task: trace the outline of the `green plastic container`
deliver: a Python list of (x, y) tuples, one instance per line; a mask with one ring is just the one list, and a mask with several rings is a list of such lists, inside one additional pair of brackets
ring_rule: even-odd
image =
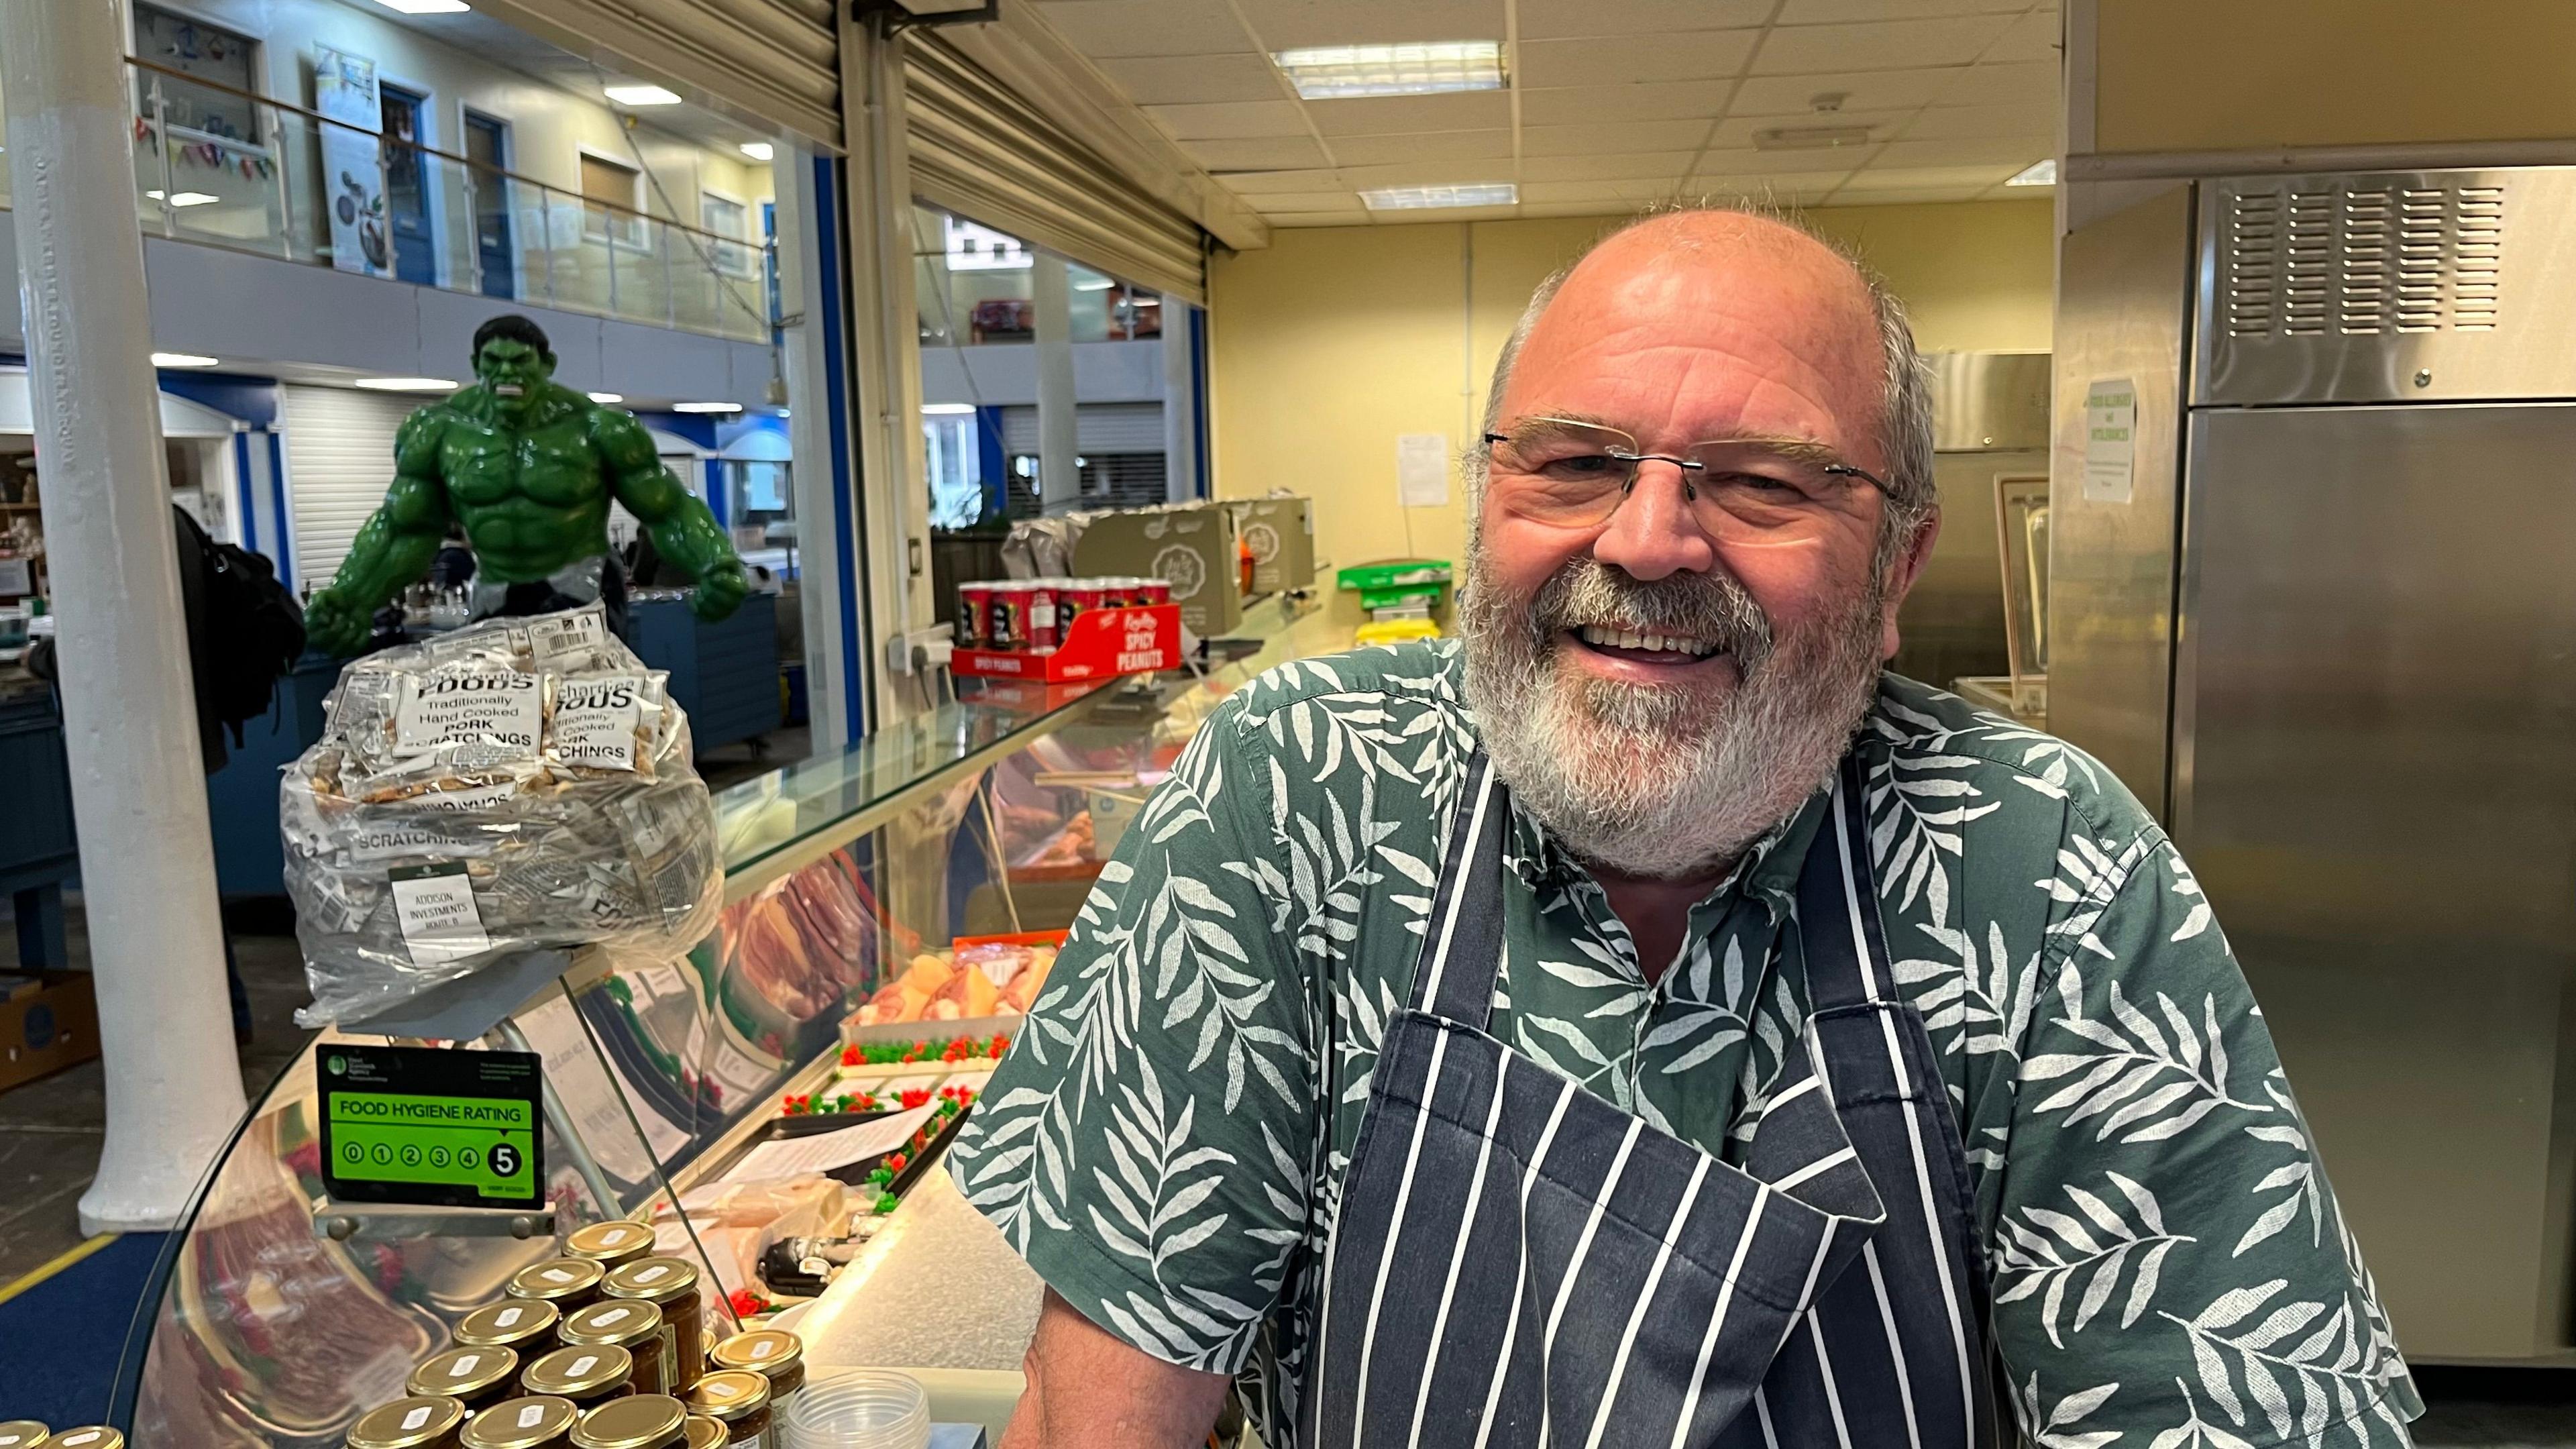
[(1339, 589), (1360, 591), (1385, 590), (1408, 585), (1426, 585), (1445, 586), (1452, 581), (1452, 564), (1441, 560), (1409, 560), (1340, 568), (1337, 576)]
[(1382, 588), (1360, 588), (1361, 607), (1372, 610), (1389, 607), (1418, 600), (1438, 604), (1445, 585), (1436, 583), (1398, 585)]

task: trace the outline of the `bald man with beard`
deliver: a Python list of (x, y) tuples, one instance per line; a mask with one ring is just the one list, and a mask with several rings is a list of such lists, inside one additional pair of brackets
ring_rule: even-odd
[(2048, 1446), (2405, 1445), (2420, 1404), (2244, 979), (2185, 862), (2139, 802), (2082, 752), (1888, 672), (1900, 605), (1938, 535), (1926, 383), (1901, 306), (1851, 259), (1783, 219), (1698, 209), (1632, 223), (1541, 287), (1502, 355), (1470, 469), (1472, 530), (1458, 639), (1313, 660), (1253, 681), (1211, 717), (1102, 875), (1033, 1013), (954, 1151), (955, 1180), (1049, 1285), (1006, 1449), (1198, 1445), (1234, 1390), (1268, 1446), (1976, 1446), (2029, 1438)]

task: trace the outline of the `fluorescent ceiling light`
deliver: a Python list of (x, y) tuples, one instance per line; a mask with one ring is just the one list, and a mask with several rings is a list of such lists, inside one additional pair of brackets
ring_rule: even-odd
[(1088, 292), (1107, 290), (1116, 284), (1110, 279), (1106, 278), (1095, 279), (1073, 283), (1073, 290)]
[(1276, 51), (1272, 57), (1305, 100), (1499, 90), (1505, 82), (1499, 41), (1482, 40), (1381, 45), (1330, 46)]
[(402, 392), (445, 392), (457, 389), (459, 384), (451, 380), (428, 377), (412, 377), (395, 376), (356, 379), (352, 385), (360, 389)]
[(154, 367), (169, 368), (205, 368), (219, 365), (219, 359), (212, 356), (180, 353), (154, 352), (149, 356)]
[(1423, 209), (1512, 205), (1517, 203), (1517, 188), (1511, 182), (1451, 186), (1398, 187), (1363, 190), (1358, 194), (1370, 210)]
[(2052, 157), (2036, 162), (2006, 180), (2003, 184), (2010, 186), (2038, 186), (2053, 185), (2057, 179), (2057, 160)]
[(613, 392), (592, 391), (586, 394), (589, 400), (596, 404), (605, 405), (620, 403), (624, 401), (624, 394)]
[(1819, 125), (1800, 127), (1782, 127), (1756, 131), (1752, 138), (1756, 150), (1790, 150), (1831, 149), (1867, 145), (1871, 139), (1870, 128), (1860, 125)]
[(924, 403), (919, 410), (924, 416), (953, 416), (972, 415), (976, 410), (974, 405), (965, 403)]
[(658, 85), (643, 84), (607, 85), (603, 92), (610, 100), (631, 107), (644, 107), (679, 104), (682, 99), (679, 95)]
[[(222, 199), (216, 195), (193, 191), (181, 191), (169, 197), (169, 204), (174, 207), (188, 207), (214, 203)], [(163, 190), (153, 189), (145, 192), (146, 198), (158, 201), (164, 197)]]
[(469, 11), (471, 7), (462, 0), (377, 0), (381, 4), (400, 13), (415, 15), (463, 13)]
[(672, 404), (671, 411), (683, 413), (716, 414), (730, 414), (742, 411), (741, 404), (728, 402), (681, 402)]
[(768, 162), (774, 158), (774, 144), (764, 141), (740, 143), (738, 148), (743, 155), (755, 161)]

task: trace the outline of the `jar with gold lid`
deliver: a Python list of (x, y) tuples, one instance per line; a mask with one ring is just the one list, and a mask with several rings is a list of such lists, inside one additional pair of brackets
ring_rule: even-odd
[(599, 1264), (585, 1259), (559, 1257), (539, 1262), (520, 1270), (511, 1277), (505, 1291), (510, 1298), (552, 1303), (563, 1314), (594, 1301), (605, 1271)]
[(124, 1449), (126, 1441), (121, 1431), (109, 1426), (82, 1426), (59, 1431), (46, 1442), (46, 1449), (57, 1449), (61, 1446), (68, 1446), (72, 1449)]
[(460, 1449), (564, 1449), (582, 1411), (572, 1400), (554, 1396), (526, 1396), (505, 1400), (476, 1415), (459, 1436)]
[(725, 1424), (699, 1414), (692, 1414), (684, 1421), (685, 1449), (724, 1449), (728, 1442), (728, 1434)]
[(559, 1326), (559, 1338), (564, 1345), (611, 1345), (625, 1349), (634, 1356), (632, 1383), (635, 1394), (660, 1394), (669, 1392), (677, 1377), (677, 1366), (670, 1361), (670, 1348), (658, 1306), (635, 1300), (604, 1299), (568, 1315)]
[(586, 1412), (572, 1435), (573, 1449), (681, 1449), (685, 1442), (686, 1409), (678, 1399), (665, 1395), (635, 1395)]
[(562, 1314), (555, 1304), (546, 1301), (506, 1299), (467, 1314), (454, 1329), (454, 1342), (461, 1347), (508, 1348), (526, 1362), (556, 1346), (556, 1331)]
[(610, 1220), (587, 1225), (573, 1232), (564, 1239), (564, 1256), (596, 1262), (606, 1271), (628, 1264), (651, 1255), (656, 1243), (656, 1232), (649, 1225), (623, 1220)]
[(753, 1446), (757, 1449), (775, 1449), (774, 1416), (768, 1379), (754, 1371), (717, 1369), (704, 1375), (684, 1398), (693, 1413), (713, 1418), (726, 1425), (729, 1446)]
[(779, 1329), (755, 1329), (737, 1333), (717, 1343), (708, 1356), (714, 1369), (757, 1371), (769, 1380), (773, 1412), (782, 1419), (806, 1381), (802, 1339), (795, 1332)]
[(519, 1355), (507, 1348), (469, 1347), (448, 1349), (421, 1361), (412, 1374), (405, 1391), (416, 1396), (449, 1396), (461, 1401), (469, 1411), (477, 1412), (510, 1395), (520, 1367)]
[(441, 1393), (404, 1398), (378, 1407), (360, 1416), (349, 1430), (345, 1441), (349, 1449), (455, 1449), (459, 1429), (467, 1420), (468, 1410), (462, 1401)]
[(30, 1420), (0, 1421), (0, 1449), (40, 1449), (51, 1437), (50, 1430), (41, 1422)]
[(651, 1303), (660, 1310), (673, 1373), (667, 1391), (677, 1393), (696, 1379), (705, 1366), (704, 1306), (698, 1291), (700, 1275), (695, 1267), (681, 1258), (647, 1257), (611, 1270), (602, 1283), (603, 1301), (613, 1298)]
[(623, 1348), (601, 1345), (571, 1345), (546, 1353), (531, 1363), (521, 1376), (520, 1387), (525, 1395), (565, 1398), (584, 1411), (630, 1393), (634, 1367), (632, 1355)]

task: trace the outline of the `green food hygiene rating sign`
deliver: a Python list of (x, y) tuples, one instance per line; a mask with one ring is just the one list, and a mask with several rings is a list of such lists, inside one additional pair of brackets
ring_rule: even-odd
[(322, 1042), (316, 1046), (316, 1069), (324, 1103), (322, 1138), (326, 1190), (337, 1200), (438, 1206), (536, 1209), (543, 1205), (539, 1120), (542, 1074), (540, 1058), (532, 1053), (385, 1047)]

